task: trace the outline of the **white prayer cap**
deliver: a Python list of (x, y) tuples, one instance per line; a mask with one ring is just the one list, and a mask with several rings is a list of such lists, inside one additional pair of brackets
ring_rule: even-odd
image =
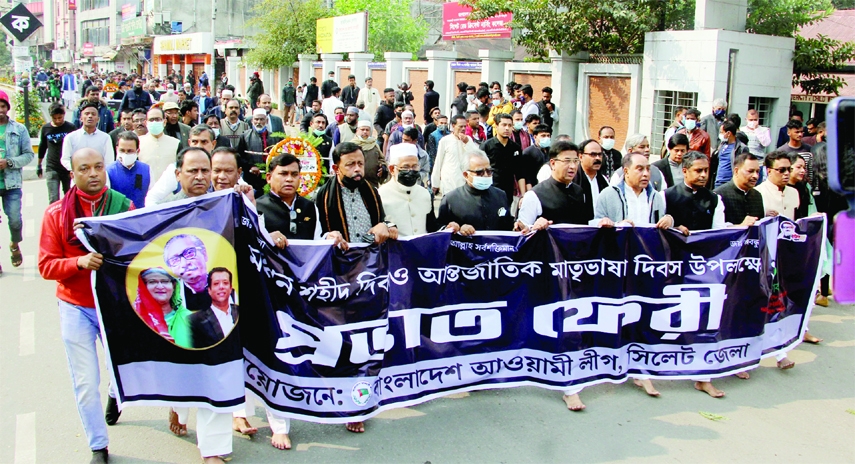
[(253, 111), (252, 115), (255, 116), (267, 116), (267, 113), (265, 109), (259, 107), (254, 110)]
[(407, 116), (414, 117), (414, 113), (411, 111), (407, 110), (407, 111), (402, 112), (402, 117), (405, 116)]
[(366, 120), (359, 120), (357, 123), (357, 128), (366, 127), (370, 128), (372, 127), (372, 123), (370, 121)]
[(397, 165), (400, 158), (408, 156), (412, 156), (418, 158), (418, 150), (416, 145), (408, 143), (399, 143), (388, 148), (390, 155), (389, 160), (390, 164)]

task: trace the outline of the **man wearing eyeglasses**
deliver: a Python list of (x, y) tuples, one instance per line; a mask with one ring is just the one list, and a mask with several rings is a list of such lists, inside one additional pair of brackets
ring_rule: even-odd
[(768, 154), (764, 160), (767, 171), (767, 179), (755, 188), (761, 193), (766, 216), (781, 216), (793, 220), (795, 216), (795, 212), (800, 204), (798, 190), (788, 185), (792, 168), (788, 152), (781, 150)]
[[(584, 204), (585, 195), (582, 188), (572, 180), (576, 177), (580, 160), (578, 147), (572, 143), (561, 141), (551, 147), (549, 151), (549, 163), (552, 169), (552, 176), (544, 182), (539, 183), (523, 197), (520, 206), (518, 228), (526, 232), (530, 229), (535, 230), (542, 230), (553, 224), (572, 224), (585, 225), (588, 221)], [(593, 141), (593, 145), (599, 145)]]
[(581, 169), (574, 177), (573, 182), (581, 187), (584, 195), (584, 207), (583, 207), (586, 223), (594, 218), (594, 210), (598, 199), (601, 192), (606, 189), (609, 185), (608, 179), (603, 172), (603, 167), (605, 163), (604, 159), (610, 156), (600, 143), (592, 139), (582, 141), (579, 147), (580, 152), (579, 154)]
[(510, 206), (505, 192), (493, 186), (493, 171), (490, 165), (490, 159), (482, 151), (468, 153), (467, 169), (463, 174), (466, 184), (450, 192), (442, 198), (438, 218), (438, 224), (449, 224), (453, 222), (461, 225), (459, 231), (461, 235), (468, 236), (474, 234), (478, 230), (491, 230), (508, 231), (512, 230), (514, 221), (509, 210)]

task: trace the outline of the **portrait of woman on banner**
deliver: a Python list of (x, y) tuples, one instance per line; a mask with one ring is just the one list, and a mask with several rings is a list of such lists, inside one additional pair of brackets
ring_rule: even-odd
[(183, 348), (193, 348), (191, 331), (188, 319), (190, 312), (184, 305), (178, 281), (165, 270), (161, 268), (149, 268), (140, 273), (137, 297), (135, 301), (135, 310), (142, 320), (152, 329), (164, 338)]

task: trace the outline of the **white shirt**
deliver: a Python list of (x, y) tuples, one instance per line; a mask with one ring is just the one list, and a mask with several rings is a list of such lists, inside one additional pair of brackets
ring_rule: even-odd
[(552, 169), (550, 164), (546, 162), (540, 169), (537, 174), (537, 178), (538, 182), (542, 182), (548, 179), (552, 174)]
[(174, 166), (180, 141), (173, 137), (163, 134), (159, 137), (155, 137), (150, 133), (139, 137), (140, 143), (139, 161), (142, 161), (150, 166), (152, 176), (158, 175), (163, 172), (171, 165), (173, 166), (172, 172), (174, 178)]
[(647, 189), (643, 189), (639, 195), (635, 194), (631, 187), (627, 185), (625, 189), (627, 206), (627, 214), (626, 219), (631, 220), (634, 225), (650, 225), (650, 205), (648, 201)]
[(795, 216), (795, 211), (800, 205), (800, 198), (796, 189), (787, 185), (782, 191), (774, 184), (767, 179), (754, 189), (761, 193), (766, 214), (773, 210), (781, 216), (793, 220)]
[(755, 129), (751, 129), (744, 125), (740, 130), (746, 135), (749, 141), (748, 146), (750, 152), (762, 161), (765, 157), (765, 150), (772, 142), (769, 128), (758, 126)]
[(365, 106), (364, 110), (373, 118), (380, 103), (380, 95), (378, 89), (364, 87), (359, 91), (356, 103), (358, 108), (359, 103), (364, 103)]
[(434, 188), (438, 187), (444, 195), (465, 184), (463, 173), (468, 167), (468, 157), (470, 152), (478, 150), (478, 146), (473, 142), (470, 136), (469, 141), (466, 145), (458, 139), (454, 134), (449, 134), (441, 139), (438, 145), (437, 153), (431, 177), (431, 184)]
[(537, 195), (533, 190), (529, 190), (524, 195), (519, 204), (518, 220), (527, 226), (532, 226), (537, 219), (537, 218), (541, 216), (543, 212), (541, 203)]
[(322, 100), (322, 110), (323, 114), (327, 116), (330, 121), (334, 121), (335, 109), (338, 108), (344, 108), (343, 102), (339, 99), (333, 96), (331, 96)]
[(411, 236), (433, 232), (427, 230), (426, 219), (432, 208), (430, 193), (423, 187), (417, 184), (411, 187), (407, 187), (398, 183), (396, 179), (392, 180), (382, 185), (378, 189), (386, 216), (386, 220), (393, 222), (397, 227), (400, 236)]
[(70, 133), (64, 138), (62, 147), (61, 162), (62, 166), (71, 172), (71, 156), (78, 150), (84, 148), (91, 148), (103, 155), (106, 162), (105, 166), (115, 160), (114, 148), (110, 136), (106, 133), (97, 129), (91, 134), (87, 133), (83, 127)]
[(234, 324), (231, 313), (231, 305), (229, 305), (228, 310), (224, 312), (213, 305), (211, 307), (219, 323), (224, 336), (227, 336), (234, 327)]
[(530, 114), (539, 115), (539, 107), (536, 101), (531, 100), (523, 105), (521, 111), (523, 114), (523, 120)]
[(591, 190), (592, 204), (596, 206), (600, 191), (599, 186), (597, 179), (598, 174), (596, 174), (592, 177), (587, 176), (587, 175), (583, 170), (582, 173), (588, 178)]

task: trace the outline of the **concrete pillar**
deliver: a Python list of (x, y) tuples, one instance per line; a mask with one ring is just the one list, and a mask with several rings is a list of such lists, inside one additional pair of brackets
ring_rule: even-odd
[(159, 64), (158, 67), (158, 75), (161, 77), (163, 77), (169, 74), (167, 71), (167, 65), (165, 64)]
[(402, 82), (406, 81), (404, 71), (403, 63), (412, 59), (412, 54), (404, 52), (386, 52), (384, 55), (387, 64), (386, 69), (386, 81), (385, 86), (388, 88), (397, 88)]
[(696, 0), (695, 7), (695, 17), (694, 26), (695, 30), (716, 29), (720, 29), (739, 32), (745, 32), (747, 12), (747, 0)]
[(370, 74), (368, 68), (368, 63), (372, 61), (374, 57), (374, 54), (366, 53), (349, 53), (349, 57), (351, 64), (350, 69), (352, 70), (349, 72), (355, 76), (356, 85), (362, 88), (365, 86), (365, 80)]
[(263, 69), (260, 73), (261, 78), (265, 92), (265, 93), (271, 95), (273, 103), (277, 100), (275, 98), (277, 94), (276, 90), (274, 87), (274, 70), (267, 70)]
[(489, 83), (496, 81), (503, 83), (505, 82), (505, 63), (513, 60), (515, 52), (503, 50), (494, 50), (480, 49), (478, 55), (482, 62), (481, 73), (481, 81)]
[[(321, 54), (320, 56), (322, 63), (322, 77), (321, 81), (326, 81), (328, 78), (328, 74), (330, 71), (337, 72), (336, 64), (344, 59), (342, 54)], [(336, 75), (336, 82), (339, 82), (338, 78), (341, 76)], [(322, 82), (319, 82), (318, 85), (320, 86)]]
[(552, 65), (552, 74), (553, 102), (556, 102), (560, 117), (557, 134), (569, 134), (574, 142), (579, 142), (584, 133), (576, 128), (577, 114), (585, 109), (577, 107), (577, 99), (579, 68), (579, 64), (588, 60), (589, 55), (586, 51), (571, 55), (564, 52), (559, 53), (553, 50), (549, 52)]
[(432, 80), (435, 85), (434, 90), (440, 94), (439, 105), (442, 114), (448, 115), (449, 111), (450, 103), (456, 95), (456, 88), (451, 78), (450, 63), (456, 60), (458, 56), (457, 51), (426, 50), (426, 55), (428, 62), (428, 80)]
[(235, 93), (242, 93), (237, 88), (239, 84), (239, 65), (241, 62), (241, 57), (237, 56), (235, 50), (235, 55), (231, 55), (226, 57), (226, 70), (229, 83), (230, 84), (236, 87), (237, 92)]
[(309, 84), (310, 78), (314, 76), (313, 62), (317, 60), (317, 54), (298, 54), (299, 64), (299, 85), (305, 84)]

